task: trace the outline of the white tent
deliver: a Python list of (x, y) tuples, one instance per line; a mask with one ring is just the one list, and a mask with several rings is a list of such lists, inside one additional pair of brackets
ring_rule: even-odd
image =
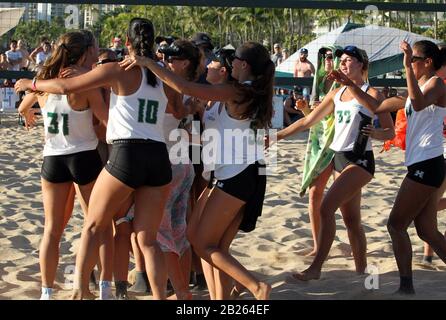
[(20, 8), (0, 8), (0, 36), (1, 36), (17, 25), (25, 10), (25, 6)]
[[(408, 41), (411, 44), (420, 40), (429, 40), (438, 43), (439, 41), (424, 36), (393, 28), (371, 25), (365, 27), (358, 25), (348, 23), (318, 38), (303, 46), (309, 51), (308, 59), (316, 66), (317, 55), (319, 48), (326, 45), (336, 45), (343, 47), (350, 45), (354, 45), (366, 51), (371, 64), (369, 73), (369, 77), (373, 77), (393, 71), (398, 70), (402, 68), (402, 56), (399, 45), (402, 40)], [(278, 76), (292, 76), (295, 63), (300, 54), (298, 50), (285, 61), (277, 67), (276, 71)]]

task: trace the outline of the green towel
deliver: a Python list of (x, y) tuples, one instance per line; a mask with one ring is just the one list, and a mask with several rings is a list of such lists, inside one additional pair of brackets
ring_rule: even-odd
[[(329, 147), (333, 141), (334, 133), (334, 114), (330, 114), (322, 120), (310, 128), (304, 164), (300, 196), (304, 196), (308, 188), (324, 169), (329, 165), (333, 158), (334, 153)], [(325, 81), (326, 73), (324, 67), (324, 55), (318, 52), (317, 71), (313, 83), (312, 96), (311, 101), (322, 101), (326, 94), (340, 85), (334, 82), (329, 90), (325, 93), (324, 79)], [(326, 48), (332, 50), (334, 61), (334, 69), (337, 69), (339, 65), (339, 59), (333, 55), (338, 46), (325, 46), (321, 48)]]

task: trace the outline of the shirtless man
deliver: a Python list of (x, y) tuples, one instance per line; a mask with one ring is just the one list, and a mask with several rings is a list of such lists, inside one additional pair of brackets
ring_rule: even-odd
[[(315, 74), (315, 69), (313, 64), (307, 59), (308, 55), (308, 51), (306, 48), (302, 48), (301, 50), (300, 48), (300, 56), (298, 60), (296, 62), (294, 70), (294, 77), (310, 77)], [(303, 87), (303, 95), (306, 100), (309, 100), (310, 96), (310, 92), (311, 88), (309, 87)]]

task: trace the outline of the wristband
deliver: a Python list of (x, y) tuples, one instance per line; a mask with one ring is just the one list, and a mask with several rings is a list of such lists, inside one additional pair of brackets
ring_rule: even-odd
[(36, 82), (37, 80), (35, 76), (32, 81), (32, 86), (31, 86), (33, 91), (37, 91), (36, 84)]

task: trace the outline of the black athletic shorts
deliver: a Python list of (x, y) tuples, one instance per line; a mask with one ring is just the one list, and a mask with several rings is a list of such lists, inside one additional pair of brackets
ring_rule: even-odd
[(110, 174), (128, 186), (134, 189), (143, 186), (162, 186), (168, 184), (172, 179), (172, 171), (166, 144), (164, 143), (148, 139), (147, 140), (139, 139), (124, 139), (113, 141), (111, 152), (105, 168)]
[(257, 162), (250, 165), (247, 168), (237, 175), (231, 178), (223, 180), (215, 180), (215, 186), (227, 193), (245, 202), (246, 202), (242, 220), (239, 229), (246, 232), (254, 230), (258, 218), (262, 212), (263, 205), (266, 188), (266, 178), (265, 165)]
[[(202, 158), (202, 145), (190, 144), (189, 147), (189, 158), (191, 162), (193, 165), (195, 174), (195, 178), (194, 180), (200, 179), (204, 168)], [(199, 162), (194, 161), (193, 156), (194, 154), (199, 155)]]
[(419, 162), (408, 166), (408, 172), (406, 177), (414, 181), (419, 183), (437, 188), (439, 188), (443, 182), (445, 175), (445, 160), (443, 156), (439, 156), (434, 158)]
[(339, 173), (343, 171), (348, 165), (353, 164), (358, 166), (362, 168), (368, 172), (373, 176), (375, 171), (375, 164), (373, 151), (366, 151), (363, 157), (359, 157), (351, 151), (347, 151), (345, 152), (335, 152), (334, 159), (334, 170)]
[(95, 180), (98, 176), (103, 167), (98, 151), (95, 149), (71, 154), (67, 155), (47, 156), (44, 157), (41, 171), (42, 178), (52, 183), (74, 182), (79, 185), (85, 185)]

